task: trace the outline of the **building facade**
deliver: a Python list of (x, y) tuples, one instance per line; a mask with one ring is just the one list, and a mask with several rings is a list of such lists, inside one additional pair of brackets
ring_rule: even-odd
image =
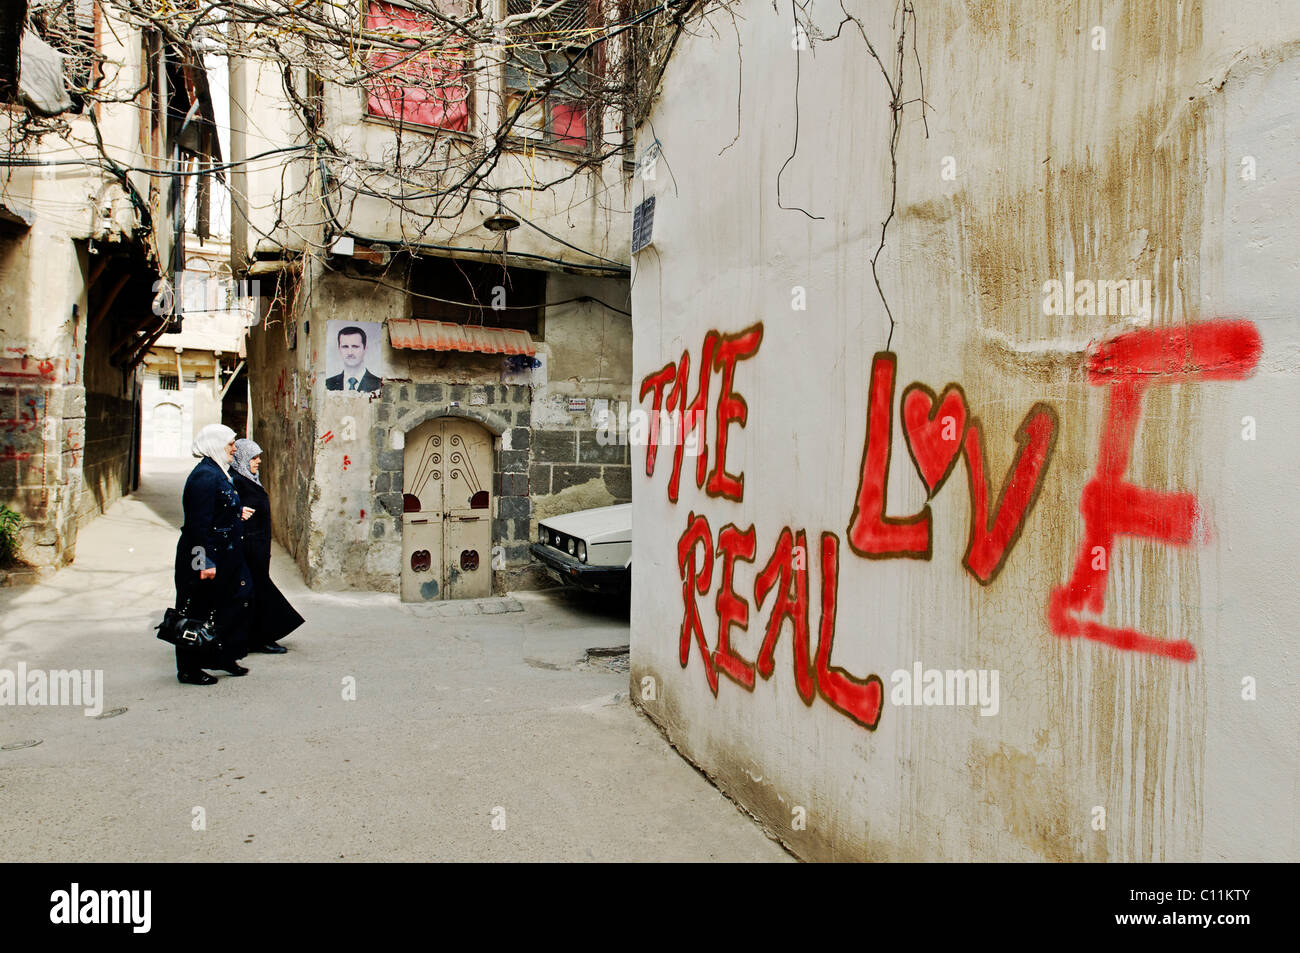
[[(20, 558), (36, 572), (72, 561), (78, 527), (134, 487), (139, 471), (141, 415), (141, 365), (150, 347), (175, 319), (154, 306), (159, 287), (174, 273), (185, 192), (174, 173), (185, 163), (212, 160), (214, 135), (205, 83), (192, 50), (166, 42), (100, 4), (67, 0), (33, 0), (17, 4), (0, 43), (0, 124), (4, 124), (0, 176), (0, 500), (22, 517)], [(177, 112), (190, 120), (185, 139)]]
[[(464, 73), (446, 72), (432, 90), (416, 76), (398, 73), (384, 84), (347, 81), (305, 47), (289, 93), (278, 71), (252, 56), (231, 60), (231, 97), (252, 104), (246, 116), (232, 109), (232, 154), (251, 154), (273, 147), (302, 149), (274, 165), (232, 173), (232, 264), (237, 277), (260, 281), (265, 307), (248, 340), (253, 436), (263, 447), (277, 533), (313, 587), (377, 589), (417, 601), (501, 593), (541, 581), (526, 549), (540, 517), (632, 498), (628, 448), (596, 441), (599, 413), (632, 401), (628, 256), (630, 169), (622, 154), (623, 112), (577, 93), (521, 99), (521, 79), (493, 42), (463, 52)], [(366, 2), (347, 9), (368, 38), (409, 37), (437, 28), (437, 19), (399, 3)], [(541, 25), (560, 38), (602, 31), (607, 10), (581, 1)], [(488, 9), (502, 25), (518, 4), (502, 2)], [(470, 7), (448, 2), (445, 13), (464, 16)], [(498, 140), (503, 120), (513, 114), (520, 120)]]

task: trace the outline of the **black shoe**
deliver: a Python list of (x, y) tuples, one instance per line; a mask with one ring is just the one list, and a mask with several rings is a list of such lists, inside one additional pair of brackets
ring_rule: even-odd
[(238, 677), (248, 674), (249, 670), (248, 668), (241, 666), (237, 663), (231, 663), (230, 665), (221, 669), (223, 671), (227, 672), (229, 675)]
[(287, 648), (274, 643), (269, 643), (264, 645), (252, 647), (250, 651), (259, 653), (272, 654), (283, 654), (287, 653)]
[(219, 679), (201, 670), (196, 670), (192, 672), (178, 672), (177, 677), (178, 681), (184, 684), (205, 685), (210, 685), (215, 684)]

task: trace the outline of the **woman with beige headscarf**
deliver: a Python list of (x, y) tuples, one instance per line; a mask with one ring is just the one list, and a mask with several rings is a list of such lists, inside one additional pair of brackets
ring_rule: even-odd
[(203, 428), (194, 440), (193, 453), (201, 458), (186, 481), (182, 499), (184, 518), (175, 561), (176, 608), (183, 610), (189, 606), (189, 615), (206, 617), (212, 611), (224, 653), (218, 658), (201, 658), (178, 646), (176, 653), (178, 681), (188, 684), (210, 685), (218, 680), (201, 669), (218, 668), (238, 677), (249, 671), (237, 663), (247, 652), (247, 631), (253, 583), (243, 559), (242, 522), (251, 512), (242, 505), (229, 473), (234, 450), (235, 432), (222, 424), (212, 424)]

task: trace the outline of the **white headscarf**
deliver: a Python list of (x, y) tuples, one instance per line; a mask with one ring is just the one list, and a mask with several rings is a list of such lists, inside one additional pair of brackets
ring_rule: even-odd
[(258, 457), (264, 452), (257, 443), (250, 439), (245, 438), (235, 441), (235, 451), (232, 466), (233, 470), (251, 481), (260, 485), (260, 479), (258, 474), (251, 471), (250, 464), (253, 459)]
[(235, 439), (235, 432), (230, 428), (221, 424), (209, 424), (200, 431), (193, 442), (192, 451), (195, 456), (206, 457), (212, 460), (220, 466), (227, 479), (231, 479), (229, 472), (231, 458), (227, 453), (227, 447), (231, 441)]

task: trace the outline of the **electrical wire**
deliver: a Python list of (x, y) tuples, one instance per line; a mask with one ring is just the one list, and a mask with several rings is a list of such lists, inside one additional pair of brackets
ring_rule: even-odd
[[(274, 155), (302, 151), (312, 148), (311, 144), (304, 144), (273, 149), (244, 159), (206, 167), (198, 170), (160, 170), (134, 166), (114, 166), (114, 169), (157, 177), (178, 177), (203, 175), (238, 167)], [(76, 165), (98, 168), (106, 168), (104, 163), (88, 159), (48, 160), (33, 159), (24, 160), (0, 159), (0, 167), (33, 168)]]
[[(579, 295), (557, 301), (543, 302), (537, 305), (495, 306), (486, 307), (478, 302), (464, 302), (413, 291), (374, 276), (348, 273), (345, 277), (361, 280), (407, 294), (412, 297), (479, 311), (530, 311), (539, 308), (548, 308), (576, 302), (598, 304), (609, 310), (628, 317), (632, 317), (631, 312), (616, 307), (592, 295)], [(343, 271), (325, 262), (325, 267), (338, 274), (344, 274)]]
[[(507, 257), (539, 261), (560, 265), (572, 269), (582, 269), (594, 271), (607, 272), (620, 277), (630, 276), (630, 267), (623, 265), (605, 265), (577, 263), (539, 254), (513, 251), (509, 251)], [(476, 248), (428, 243), (418, 243), (402, 240), (402, 250), (422, 250), (458, 252), (485, 256), (489, 258), (500, 258), (501, 252), (497, 249)], [(365, 236), (346, 229), (341, 234), (370, 245), (389, 245), (392, 240)]]
[(518, 217), (522, 222), (545, 236), (567, 247), (600, 261), (621, 267), (627, 267), (616, 261), (586, 250), (555, 235), (528, 219), (522, 213), (516, 212), (502, 204), (503, 209)]

